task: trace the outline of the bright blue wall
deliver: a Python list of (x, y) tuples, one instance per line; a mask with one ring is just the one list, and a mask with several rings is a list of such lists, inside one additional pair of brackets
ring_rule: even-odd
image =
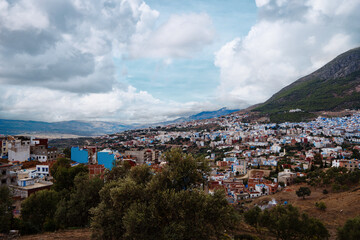
[(109, 152), (98, 152), (97, 154), (97, 158), (98, 164), (104, 165), (104, 167), (110, 170), (112, 169), (115, 157), (115, 155), (113, 154), (109, 154)]
[(88, 162), (88, 151), (86, 149), (82, 150), (79, 149), (79, 147), (72, 147), (71, 150), (71, 160), (80, 163), (87, 164)]

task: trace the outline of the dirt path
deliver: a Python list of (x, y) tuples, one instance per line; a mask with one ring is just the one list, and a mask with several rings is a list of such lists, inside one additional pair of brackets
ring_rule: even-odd
[(91, 229), (86, 228), (84, 229), (66, 230), (54, 232), (44, 233), (43, 234), (31, 235), (23, 236), (18, 239), (22, 240), (41, 240), (54, 239), (63, 240), (61, 239), (70, 240), (86, 240), (91, 239)]

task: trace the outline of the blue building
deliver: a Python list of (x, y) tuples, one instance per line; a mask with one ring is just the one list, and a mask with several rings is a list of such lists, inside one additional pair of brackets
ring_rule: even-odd
[(104, 165), (104, 167), (110, 170), (111, 170), (114, 165), (116, 157), (115, 156), (112, 151), (104, 150), (102, 151), (97, 153), (97, 156), (98, 164)]
[(78, 147), (72, 147), (71, 150), (71, 160), (79, 163), (88, 164), (89, 154), (87, 149), (81, 149)]

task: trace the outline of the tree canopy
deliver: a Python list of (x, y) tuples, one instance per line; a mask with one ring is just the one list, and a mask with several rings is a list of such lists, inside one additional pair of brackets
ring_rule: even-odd
[(168, 164), (162, 172), (155, 175), (147, 165), (133, 167), (125, 178), (106, 183), (100, 193), (101, 203), (90, 211), (93, 213), (92, 224), (95, 236), (100, 239), (200, 239), (217, 239), (224, 235), (224, 231), (234, 229), (239, 217), (232, 206), (228, 205), (223, 192), (217, 192), (213, 195), (208, 195), (199, 189), (204, 180), (204, 175), (206, 171), (206, 164), (204, 159), (195, 159), (191, 155), (185, 154), (178, 150), (173, 150), (166, 154)]
[(296, 195), (299, 197), (303, 197), (304, 200), (305, 198), (305, 196), (310, 196), (311, 194), (311, 190), (307, 187), (301, 187), (296, 191)]
[(25, 232), (30, 233), (43, 232), (41, 231), (47, 230), (47, 231), (55, 229), (55, 224), (54, 220), (53, 220), (57, 205), (59, 201), (59, 194), (53, 190), (43, 190), (33, 194), (23, 201), (21, 205), (21, 217), (23, 221), (24, 227), (23, 227)]
[(0, 233), (8, 233), (10, 229), (11, 225), (12, 217), (12, 204), (11, 193), (8, 187), (6, 186), (1, 186), (0, 189)]

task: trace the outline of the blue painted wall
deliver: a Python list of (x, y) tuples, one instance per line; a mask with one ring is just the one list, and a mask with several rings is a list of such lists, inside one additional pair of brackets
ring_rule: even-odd
[(87, 164), (88, 162), (88, 151), (86, 149), (82, 150), (78, 148), (80, 147), (72, 147), (71, 150), (71, 160), (80, 163)]
[(104, 167), (110, 170), (112, 169), (114, 161), (115, 161), (115, 155), (108, 152), (98, 152), (97, 155), (98, 164), (104, 165)]

